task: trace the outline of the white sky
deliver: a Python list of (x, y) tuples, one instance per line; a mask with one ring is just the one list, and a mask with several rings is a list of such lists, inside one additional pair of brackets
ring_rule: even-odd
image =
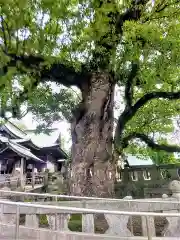
[[(57, 128), (61, 134), (62, 138), (63, 137), (65, 141), (64, 145), (65, 143), (65, 150), (68, 150), (69, 149), (71, 145), (69, 131), (70, 125), (69, 123), (65, 121), (61, 121), (61, 122), (56, 123), (52, 125), (52, 128)], [(33, 118), (32, 114), (30, 113), (28, 113), (22, 120), (22, 122), (26, 125), (28, 129), (35, 129), (38, 124)], [(48, 139), (49, 135), (47, 138)]]

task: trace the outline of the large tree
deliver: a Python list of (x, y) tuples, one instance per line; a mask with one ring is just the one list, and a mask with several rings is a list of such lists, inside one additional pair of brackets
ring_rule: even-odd
[[(174, 115), (174, 111), (170, 111), (171, 101), (175, 100), (175, 106), (180, 97), (178, 73), (179, 69), (180, 44), (179, 39), (180, 32), (179, 21), (180, 3), (176, 0), (158, 0), (154, 1), (142, 0), (126, 0), (122, 1), (110, 0), (87, 0), (82, 1), (74, 0), (5, 0), (1, 3), (0, 14), (1, 30), (0, 34), (1, 46), (0, 51), (1, 73), (1, 116), (6, 111), (12, 110), (14, 116), (18, 115), (20, 105), (28, 100), (32, 104), (37, 105), (34, 97), (40, 95), (37, 101), (43, 107), (44, 101), (60, 100), (60, 94), (55, 94), (52, 100), (48, 92), (52, 92), (46, 82), (54, 82), (69, 88), (75, 86), (81, 91), (81, 101), (76, 105), (74, 101), (73, 117), (71, 121), (72, 147), (72, 179), (71, 190), (73, 194), (102, 196), (112, 196), (114, 191), (114, 180), (115, 162), (122, 149), (127, 147), (132, 140), (137, 138), (145, 142), (149, 146), (160, 150), (179, 151), (178, 147), (155, 143), (152, 138), (139, 128), (133, 128), (129, 131), (128, 124), (136, 119), (150, 108), (150, 117), (158, 115), (156, 109), (162, 109), (163, 103), (169, 111), (168, 120)], [(122, 86), (125, 105), (124, 109), (118, 117), (114, 138), (113, 135), (114, 118), (113, 114), (115, 84)], [(68, 90), (58, 90), (64, 97), (65, 106), (69, 104), (66, 96), (70, 96)], [(56, 113), (56, 105), (50, 108), (52, 112)], [(142, 121), (147, 121), (147, 114), (145, 120), (142, 116)], [(46, 90), (47, 94), (41, 96)], [(44, 98), (43, 103), (40, 97)]]

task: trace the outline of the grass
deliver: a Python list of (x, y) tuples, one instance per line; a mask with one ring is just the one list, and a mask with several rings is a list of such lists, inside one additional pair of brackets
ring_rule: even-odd
[[(69, 221), (68, 226), (68, 228), (72, 231), (78, 232), (82, 232), (82, 214), (72, 214)], [(104, 222), (104, 216), (102, 215), (100, 216), (99, 214), (98, 219), (97, 217), (94, 224), (95, 229), (95, 233), (104, 234), (105, 232), (108, 228), (106, 220)]]
[(72, 214), (69, 221), (68, 226), (68, 227), (71, 231), (82, 232), (82, 215), (80, 214)]

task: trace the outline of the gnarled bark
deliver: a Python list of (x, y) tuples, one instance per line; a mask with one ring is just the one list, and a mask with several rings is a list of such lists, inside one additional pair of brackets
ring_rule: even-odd
[(82, 96), (82, 101), (74, 114), (74, 119), (72, 123), (72, 162), (71, 169), (72, 167), (71, 180), (71, 194), (77, 195), (96, 196), (103, 197), (112, 196), (114, 191), (114, 172), (112, 157), (112, 144), (113, 122), (114, 83), (110, 74), (104, 73), (93, 73), (85, 85), (81, 86)]

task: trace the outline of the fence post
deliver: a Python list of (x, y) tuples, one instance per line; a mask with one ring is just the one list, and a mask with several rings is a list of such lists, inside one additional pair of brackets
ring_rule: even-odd
[(147, 230), (148, 240), (152, 240), (151, 229), (150, 230), (151, 226), (150, 227), (151, 223), (149, 222), (149, 218), (150, 217), (146, 216), (146, 222)]
[[(130, 230), (133, 236), (133, 217), (134, 216), (130, 215)], [(128, 201), (129, 209), (130, 212), (131, 210), (131, 203), (132, 202)]]
[[(155, 230), (154, 219), (152, 216), (141, 216), (142, 226), (143, 237), (144, 236), (148, 236), (148, 231), (150, 232), (151, 236), (156, 236)], [(149, 238), (147, 239), (149, 240)]]
[(17, 205), (16, 210), (16, 216), (15, 229), (15, 239), (18, 240), (19, 240), (19, 219), (20, 211), (19, 207), (20, 209), (19, 205)]
[[(92, 214), (82, 214), (82, 232), (90, 233), (94, 233), (94, 215)], [(83, 208), (86, 208), (86, 201), (84, 201), (86, 200), (82, 201)]]
[(5, 205), (1, 204), (1, 208), (0, 217), (0, 224), (1, 222), (0, 227), (0, 231), (2, 234), (2, 228), (3, 224), (2, 226), (3, 222), (3, 212), (4, 206)]

